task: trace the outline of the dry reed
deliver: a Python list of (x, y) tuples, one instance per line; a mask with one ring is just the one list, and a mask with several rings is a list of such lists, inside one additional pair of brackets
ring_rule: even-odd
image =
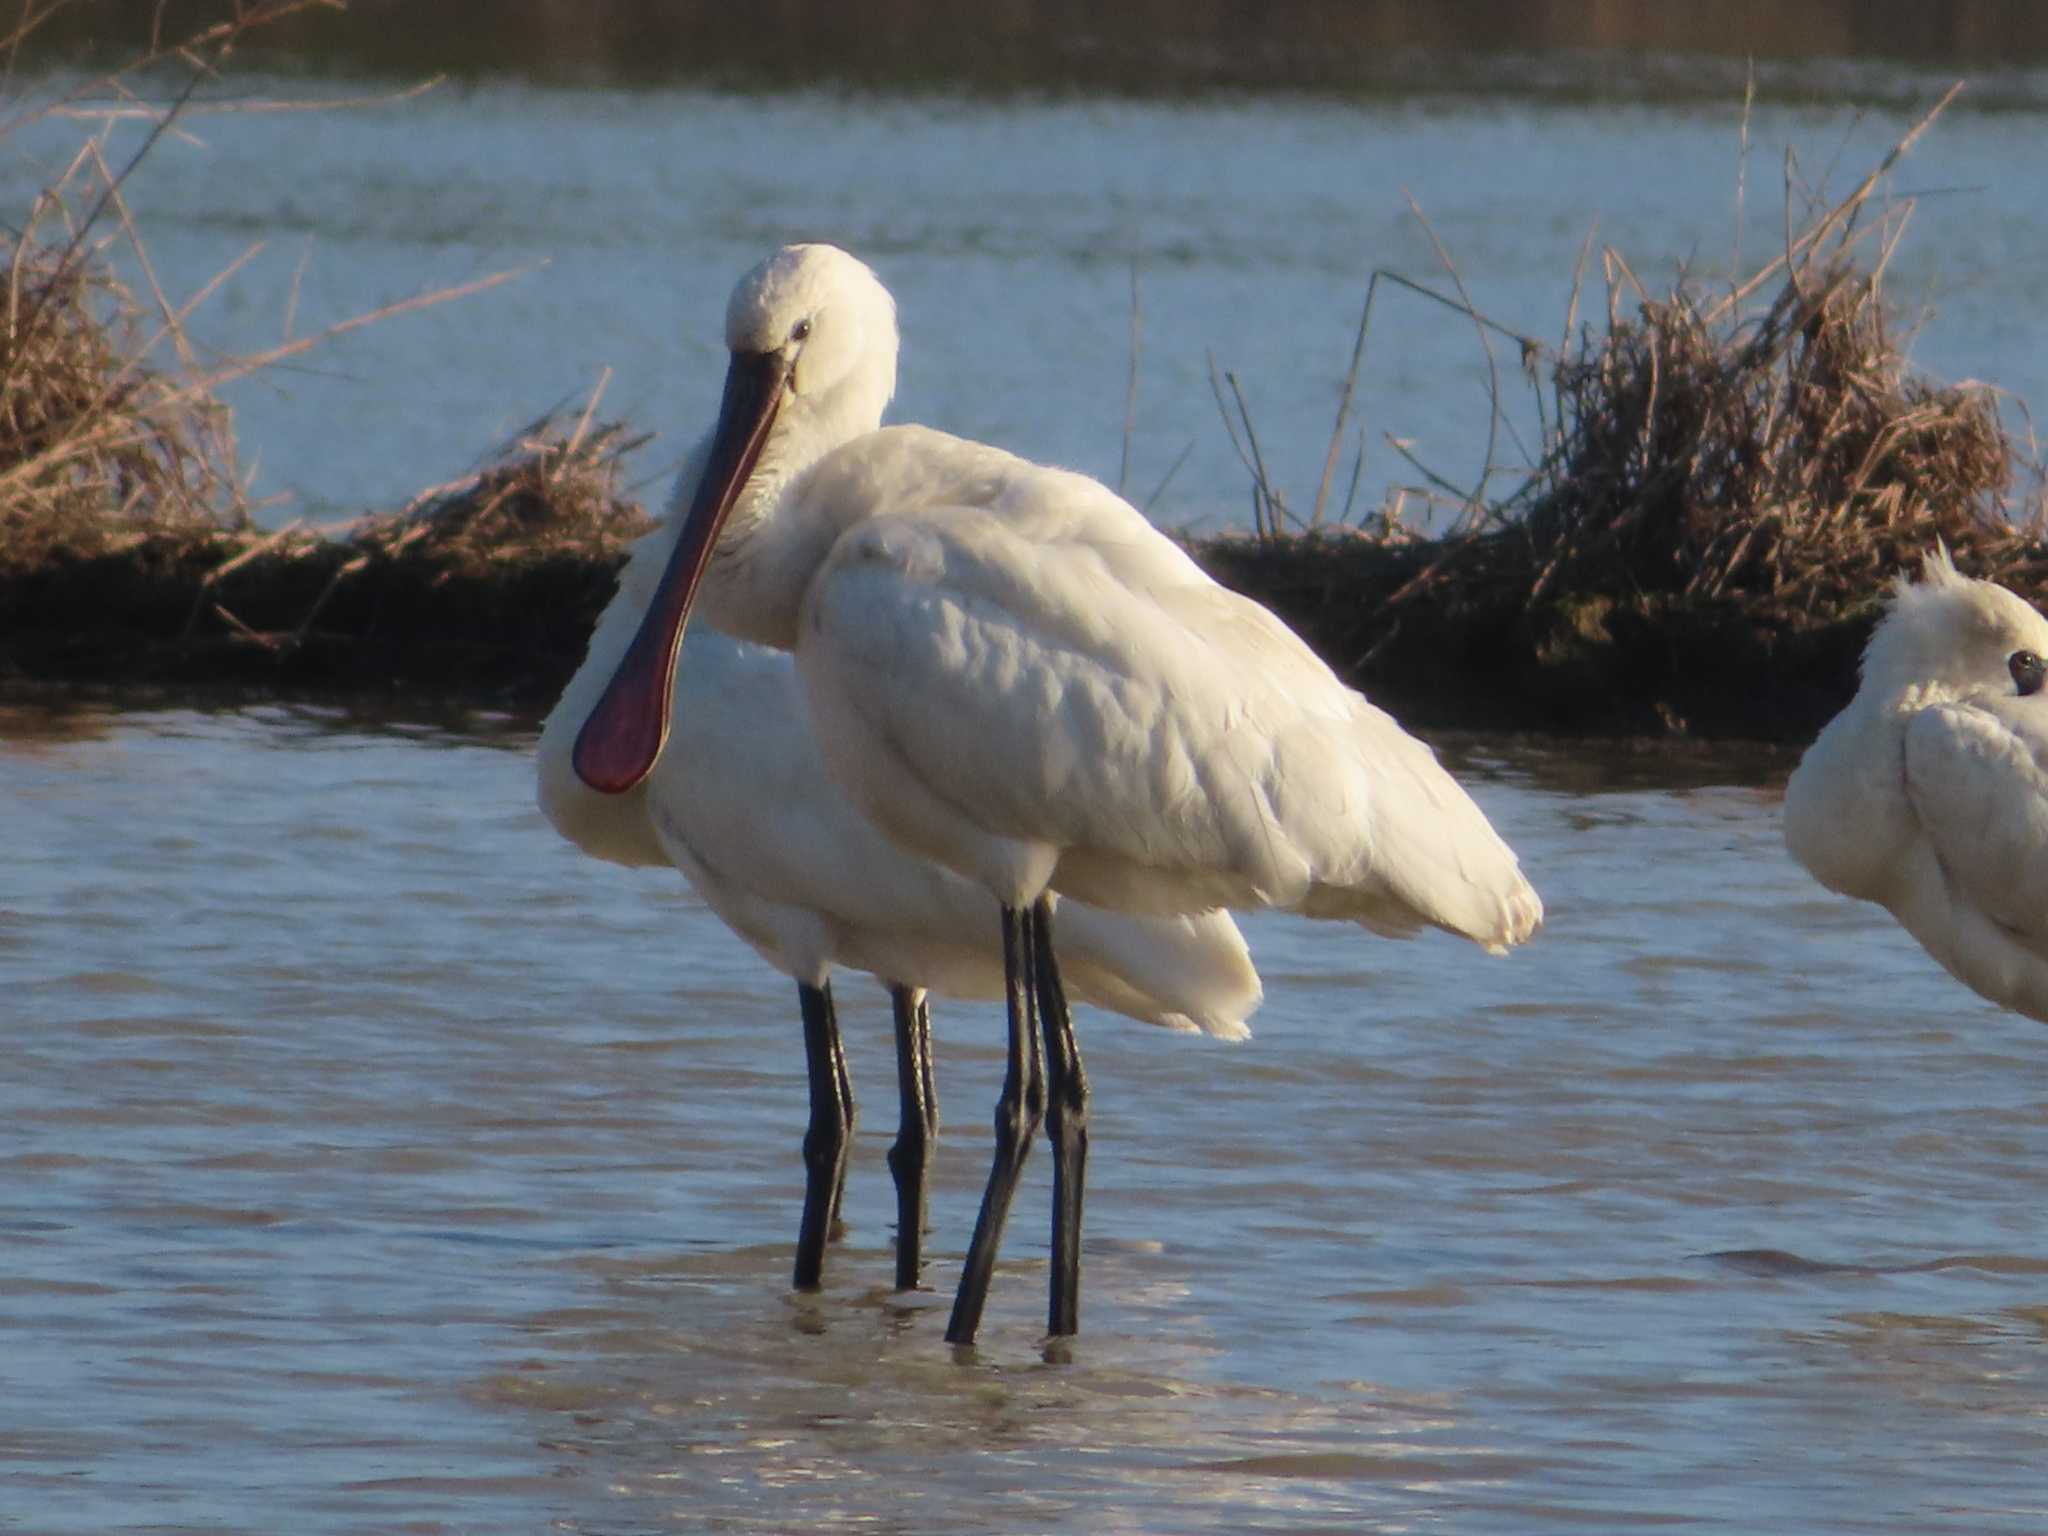
[(617, 558), (627, 542), (652, 528), (651, 519), (624, 488), (624, 456), (648, 442), (652, 434), (634, 433), (622, 422), (592, 422), (603, 388), (602, 382), (573, 426), (565, 428), (558, 412), (549, 412), (520, 430), (477, 471), (461, 480), (423, 492), (398, 513), (364, 519), (349, 531), (349, 543), (382, 559), (430, 558), (448, 572), (476, 573), (507, 562), (556, 557), (603, 561)]
[[(232, 555), (265, 538), (251, 527), (248, 486), (237, 464), (232, 412), (220, 393), (231, 382), (376, 320), (478, 291), (515, 275), (509, 272), (404, 300), (293, 338), (252, 356), (204, 357), (187, 332), (193, 314), (261, 250), (254, 245), (190, 295), (176, 301), (163, 291), (122, 189), (172, 127), (189, 112), (287, 105), (310, 109), (361, 103), (209, 103), (197, 99), (249, 34), (309, 10), (338, 8), (338, 0), (273, 0), (233, 6), (227, 18), (172, 42), (155, 38), (123, 68), (76, 83), (47, 101), (9, 104), (0, 140), (52, 117), (99, 120), (102, 124), (40, 192), (10, 237), (0, 315), (0, 570), (24, 571), (57, 559), (95, 559), (149, 546), (221, 547)], [(0, 39), (0, 57), (11, 85), (15, 51), (70, 0), (28, 0), (13, 31)], [(118, 168), (108, 160), (107, 125), (136, 117), (150, 123), (138, 149)], [(144, 101), (136, 82), (181, 77), (168, 101)]]
[[(233, 637), (283, 656), (314, 640), (344, 646), (364, 636), (321, 626), (337, 595), (355, 590), (429, 592), (460, 586), (464, 601), (451, 605), (450, 622), (551, 569), (607, 574), (631, 540), (652, 528), (652, 521), (624, 486), (624, 456), (649, 440), (618, 422), (594, 422), (603, 382), (572, 426), (553, 410), (523, 428), (472, 473), (417, 494), (405, 507), (317, 530), (291, 524), (246, 545), (204, 577), (186, 628), (191, 635), (209, 613)], [(297, 611), (279, 612), (308, 570), (324, 571), (325, 579)], [(248, 601), (266, 612), (262, 623), (243, 616), (244, 600), (227, 587), (247, 588)], [(379, 603), (365, 604), (373, 625)]]
[[(1952, 88), (1842, 201), (1798, 215), (1788, 199), (1785, 248), (1761, 267), (1719, 289), (1683, 273), (1661, 296), (1650, 293), (1617, 250), (1604, 250), (1605, 325), (1576, 325), (1577, 289), (1561, 349), (1514, 331), (1478, 311), (1440, 245), (1437, 250), (1456, 292), (1447, 294), (1390, 271), (1375, 273), (1312, 517), (1295, 520), (1271, 486), (1234, 379), (1223, 416), (1252, 473), (1257, 541), (1291, 543), (1315, 565), (1343, 561), (1354, 584), (1390, 609), (1419, 596), (1483, 603), (1511, 594), (1527, 609), (1547, 598), (1601, 596), (1630, 601), (1741, 601), (1827, 620), (1872, 602), (1888, 577), (1943, 540), (1964, 566), (2039, 595), (2048, 570), (2042, 555), (2041, 468), (2005, 431), (1996, 390), (1978, 383), (1936, 384), (1910, 369), (1882, 279), (1914, 208), (1909, 197), (1879, 204), (1872, 194), (1957, 93)], [(1455, 511), (1450, 532), (1421, 558), (1394, 548), (1416, 542), (1396, 503), (1354, 526), (1379, 555), (1328, 529), (1322, 518), (1365, 348), (1373, 297), (1382, 278), (1469, 317), (1488, 355), (1491, 402), (1487, 477), (1505, 421), (1492, 339), (1517, 342), (1544, 432), (1541, 450), (1513, 493), (1494, 500), (1416, 465), (1427, 482), (1406, 492)], [(1280, 565), (1285, 551), (1233, 554), (1235, 564)], [(1363, 566), (1402, 573), (1368, 579)]]
[(1973, 570), (2008, 573), (2040, 537), (2034, 518), (2014, 516), (2011, 492), (2019, 459), (1988, 386), (1935, 384), (1909, 369), (1882, 279), (1913, 210), (1903, 199), (1864, 219), (1881, 178), (1954, 96), (1952, 90), (1844, 201), (1819, 212), (1772, 263), (1719, 298), (1682, 279), (1664, 298), (1651, 298), (1612, 254), (1606, 264), (1610, 318), (1603, 332), (1585, 329), (1552, 369), (1558, 440), (1523, 494), (1535, 597), (1547, 590), (1668, 593), (1690, 598), (1744, 597), (1824, 613), (1866, 602), (1939, 539)]

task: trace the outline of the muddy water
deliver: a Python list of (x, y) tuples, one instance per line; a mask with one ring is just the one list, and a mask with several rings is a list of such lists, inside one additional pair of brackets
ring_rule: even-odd
[(1081, 1023), (1098, 1099), (1082, 1338), (1043, 1348), (1046, 1159), (1034, 1159), (978, 1349), (956, 1357), (939, 1335), (984, 1168), (999, 1022), (987, 1008), (940, 1009), (940, 1088), (947, 1121), (935, 1210), (938, 1297), (889, 1296), (891, 1073), (881, 995), (850, 977), (840, 990), (867, 1114), (825, 1294), (788, 1293), (803, 1095), (793, 993), (669, 879), (594, 866), (557, 843), (530, 807), (529, 732), (494, 719), (393, 723), (276, 709), (7, 715), (0, 723), (0, 965), (9, 1046), (0, 1092), (0, 1528), (23, 1531), (1320, 1531), (1409, 1528), (1509, 1533), (1623, 1530), (2038, 1532), (2048, 1521), (2048, 1039), (1954, 987), (1885, 923), (1806, 884), (1778, 848), (1774, 760), (1466, 745), (1459, 761), (1551, 903), (1542, 941), (1508, 961), (1275, 918), (1248, 925), (1270, 992), (1248, 1045), (1188, 1041), (1093, 1015)]

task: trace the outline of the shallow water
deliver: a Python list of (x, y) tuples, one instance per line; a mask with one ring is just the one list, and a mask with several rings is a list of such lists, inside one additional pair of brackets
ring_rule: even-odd
[[(391, 721), (279, 708), (0, 714), (0, 969), (11, 1047), (0, 1102), (0, 1528), (39, 1532), (508, 1530), (1331, 1531), (2029, 1531), (2048, 1526), (2048, 1249), (2039, 1240), (2048, 1121), (2042, 1030), (1976, 1002), (1878, 916), (1813, 888), (1778, 845), (1775, 757), (1463, 743), (1458, 759), (1549, 901), (1550, 927), (1510, 961), (1276, 918), (1248, 923), (1270, 997), (1246, 1046), (1190, 1041), (1095, 1016), (1081, 1023), (1097, 1097), (1083, 1336), (1043, 1348), (1046, 1158), (1035, 1156), (979, 1349), (963, 1359), (942, 1345), (945, 1302), (978, 1199), (1000, 1062), (991, 1010), (942, 1005), (935, 1297), (890, 1297), (889, 1036), (879, 993), (851, 979), (840, 990), (868, 1115), (824, 1296), (787, 1292), (804, 1096), (792, 993), (668, 877), (589, 864), (531, 810), (530, 731), (494, 718)], [(1490, 313), (1553, 336), (1589, 225), (1654, 277), (1733, 252), (1737, 108), (1486, 101), (1051, 103), (529, 90), (489, 84), (367, 114), (195, 118), (128, 189), (168, 288), (188, 293), (255, 239), (270, 246), (212, 310), (210, 340), (251, 347), (444, 281), (534, 263), (494, 295), (371, 328), (236, 395), (256, 482), (318, 515), (398, 502), (613, 367), (606, 407), (665, 434), (639, 461), (650, 487), (716, 402), (719, 312), (734, 274), (783, 238), (825, 234), (873, 258), (903, 302), (902, 414), (1117, 477), (1134, 260), (1145, 329), (1130, 485), (1142, 498), (1193, 442), (1157, 513), (1168, 523), (1241, 520), (1244, 477), (1214, 420), (1205, 353), (1239, 371), (1280, 478), (1307, 499), (1371, 267), (1429, 276), (1435, 258), (1401, 198), (1412, 188)], [(1952, 116), (1908, 160), (1899, 187), (1926, 194), (1887, 281), (1938, 317), (1914, 345), (1927, 366), (2048, 399), (2027, 315), (2043, 228), (2038, 111)], [(1405, 477), (1381, 430), (1466, 482), (1483, 456), (1484, 371), (1463, 320), (1382, 297), (1364, 379), (1368, 502)], [(1787, 142), (1804, 176), (1846, 187), (1900, 123), (1774, 106), (1753, 117), (1744, 257), (1772, 248)], [(0, 194), (16, 206), (71, 129), (9, 141)]]
[(317, 710), (8, 713), (0, 723), (0, 836), (12, 853), (0, 913), (11, 1066), (0, 1078), (0, 1526), (32, 1532), (880, 1529), (966, 1531), (1706, 1530), (2038, 1532), (2048, 1514), (2048, 1251), (2040, 1240), (2048, 1096), (2041, 1028), (1976, 1002), (1878, 916), (1809, 885), (1779, 849), (1774, 758), (1460, 742), (1453, 756), (1549, 901), (1547, 931), (1509, 960), (1272, 917), (1247, 924), (1269, 993), (1247, 1045), (1193, 1041), (1091, 1014), (1080, 1025), (1097, 1096), (1081, 1338), (1043, 1347), (1048, 1159), (1034, 1156), (977, 1350), (957, 1357), (940, 1335), (984, 1171), (1000, 1024), (987, 1006), (937, 1011), (945, 1131), (934, 1210), (937, 1296), (890, 1297), (892, 1074), (881, 994), (852, 977), (839, 989), (866, 1117), (824, 1295), (788, 1293), (803, 1096), (793, 990), (726, 934), (673, 877), (594, 865), (557, 840), (531, 807), (529, 732), (498, 719), (385, 723)]

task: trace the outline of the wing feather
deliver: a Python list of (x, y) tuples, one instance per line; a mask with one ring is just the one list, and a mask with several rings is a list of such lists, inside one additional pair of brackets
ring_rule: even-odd
[(1907, 727), (1905, 738), (1905, 790), (1951, 893), (2036, 956), (2048, 957), (2048, 713), (2017, 697), (1945, 704), (1918, 712)]
[(890, 830), (957, 868), (976, 868), (967, 847), (979, 833), (1057, 848), (1060, 888), (1079, 898), (1173, 910), (1221, 903), (1293, 906), (1401, 933), (1431, 922), (1495, 945), (1525, 938), (1541, 914), (1509, 851), (1430, 751), (1339, 681), (1294, 633), (1262, 607), (1217, 585), (1135, 511), (1095, 482), (967, 444), (978, 468), (948, 486), (964, 499), (892, 505), (842, 534), (807, 595), (800, 669), (834, 769)]

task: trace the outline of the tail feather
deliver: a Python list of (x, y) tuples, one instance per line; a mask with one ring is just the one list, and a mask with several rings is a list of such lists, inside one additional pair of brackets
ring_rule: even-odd
[(1240, 931), (1228, 913), (1218, 910), (1185, 917), (1155, 917), (1110, 912), (1070, 900), (1059, 905), (1055, 929), (1065, 977), (1075, 995), (1140, 1020), (1183, 1031), (1196, 1030), (1224, 1040), (1249, 1037), (1248, 1018), (1262, 1002), (1263, 987)]
[(1393, 719), (1361, 698), (1352, 720), (1359, 760), (1372, 765), (1359, 852), (1346, 859), (1333, 860), (1329, 875), (1313, 889), (1301, 909), (1311, 916), (1348, 918), (1378, 932), (1406, 936), (1427, 925), (1462, 936), (1497, 954), (1527, 940), (1543, 922), (1542, 902), (1522, 872), (1517, 858), (1477, 804), (1424, 743), (1406, 734)]

